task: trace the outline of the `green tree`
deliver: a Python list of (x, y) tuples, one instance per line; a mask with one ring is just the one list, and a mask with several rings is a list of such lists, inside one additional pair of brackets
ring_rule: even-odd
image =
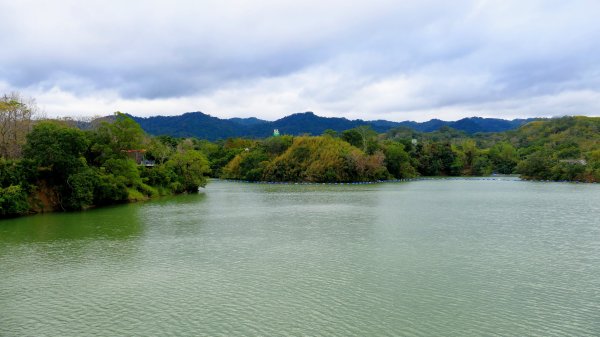
[(87, 162), (83, 155), (89, 145), (88, 140), (82, 131), (54, 122), (39, 122), (27, 136), (27, 142), (24, 148), (25, 158), (30, 160), (37, 166), (40, 173), (40, 178), (56, 191), (60, 208), (64, 210), (79, 209), (92, 203), (93, 187), (89, 178)]
[(489, 157), (495, 169), (498, 173), (505, 174), (509, 174), (513, 173), (517, 165), (519, 158), (516, 148), (512, 144), (505, 142), (500, 142), (491, 147), (489, 151)]
[(169, 143), (165, 143), (161, 141), (157, 138), (152, 138), (148, 144), (148, 151), (146, 152), (147, 158), (155, 160), (159, 164), (163, 163), (167, 160), (169, 156), (173, 154), (175, 147), (172, 147)]
[(338, 132), (332, 129), (328, 129), (324, 130), (322, 135), (324, 136), (337, 137), (338, 137)]
[(270, 156), (275, 156), (279, 155), (283, 153), (292, 145), (293, 141), (293, 137), (289, 135), (284, 135), (277, 137), (271, 137), (267, 138), (258, 145), (264, 150), (264, 152)]
[(551, 154), (546, 151), (538, 151), (533, 153), (520, 162), (517, 166), (517, 171), (523, 178), (528, 179), (532, 179), (547, 180), (552, 179), (553, 175), (551, 171), (553, 167), (558, 162), (552, 158)]
[(70, 174), (67, 178), (66, 184), (67, 184), (69, 192), (63, 197), (62, 205), (65, 209), (76, 210), (85, 208), (93, 204), (94, 198), (94, 192), (97, 176), (95, 175), (93, 170), (88, 168), (76, 173)]
[(83, 132), (77, 129), (68, 127), (56, 122), (46, 121), (44, 122), (39, 122), (27, 136), (27, 142), (24, 148), (24, 157), (35, 162), (42, 172), (46, 172), (45, 177), (56, 183), (63, 183), (68, 175), (78, 172), (88, 166), (83, 155), (88, 147), (89, 143)]
[(386, 167), (390, 174), (397, 178), (403, 178), (412, 177), (416, 175), (416, 171), (412, 166), (410, 162), (410, 158), (408, 154), (404, 149), (404, 145), (400, 143), (396, 142), (387, 142), (384, 146), (384, 152), (385, 158), (384, 162)]
[(446, 175), (457, 175), (461, 168), (460, 161), (456, 161), (456, 155), (453, 151), (450, 143), (431, 142), (419, 148), (418, 158), (419, 164), (419, 172), (423, 175), (429, 176)]
[(371, 129), (371, 126), (363, 125), (358, 127), (348, 130), (342, 132), (342, 139), (366, 153), (374, 153), (377, 149), (376, 145), (375, 147), (376, 141), (377, 133)]
[(91, 152), (93, 155), (93, 161), (99, 164), (110, 158), (123, 158), (127, 157), (127, 150), (144, 150), (149, 141), (142, 128), (132, 119), (128, 116), (120, 112), (115, 112), (115, 120), (112, 122), (104, 122), (91, 134), (92, 142)]
[(139, 172), (138, 167), (134, 161), (130, 159), (126, 158), (112, 158), (107, 160), (106, 160), (102, 166), (104, 168), (104, 172), (111, 174), (117, 179), (125, 185), (129, 187), (137, 187), (141, 185), (142, 181)]
[(11, 185), (5, 188), (0, 188), (0, 216), (2, 217), (20, 215), (25, 214), (29, 211), (30, 207), (27, 194), (19, 185)]
[(166, 163), (167, 167), (171, 169), (175, 174), (176, 180), (173, 182), (171, 187), (173, 191), (177, 193), (186, 192), (197, 192), (200, 187), (204, 187), (207, 182), (207, 176), (210, 171), (207, 159), (199, 152), (195, 150), (190, 150), (183, 152), (179, 152), (173, 155)]

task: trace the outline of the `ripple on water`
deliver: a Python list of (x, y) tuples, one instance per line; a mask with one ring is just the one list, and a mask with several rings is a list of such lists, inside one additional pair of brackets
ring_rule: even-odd
[(600, 207), (600, 186), (509, 182), (439, 180), (395, 184), (335, 186), (253, 185), (213, 182), (202, 196), (187, 196), (84, 213), (86, 226), (78, 226), (81, 216), (57, 214), (40, 221), (20, 219), (0, 225), (0, 335), (70, 336), (89, 335), (231, 336), (266, 335), (376, 336), (471, 336), (492, 335), (589, 336), (598, 334), (600, 305)]

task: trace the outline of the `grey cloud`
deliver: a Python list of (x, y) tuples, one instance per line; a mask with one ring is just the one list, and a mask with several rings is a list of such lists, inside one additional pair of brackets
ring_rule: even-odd
[[(568, 3), (557, 1), (428, 1), (412, 2), (383, 1), (359, 2), (353, 5), (342, 1), (266, 2), (180, 2), (174, 5), (165, 1), (113, 3), (99, 1), (81, 2), (64, 0), (40, 9), (18, 2), (0, 4), (0, 30), (14, 33), (0, 36), (0, 44), (10, 46), (11, 53), (0, 54), (0, 81), (17, 90), (44, 92), (57, 88), (78, 97), (94, 97), (105, 91), (112, 91), (123, 100), (162, 100), (182, 97), (225, 109), (235, 104), (234, 99), (220, 101), (221, 97), (238, 97), (237, 92), (253, 95), (276, 95), (280, 89), (290, 101), (277, 106), (288, 110), (279, 114), (303, 110), (302, 103), (328, 109), (330, 114), (345, 113), (354, 108), (368, 113), (401, 114), (408, 111), (476, 106), (483, 111), (501, 109), (502, 101), (532, 104), (528, 97), (540, 97), (574, 91), (595, 91), (599, 86), (600, 60), (594, 56), (600, 54), (600, 26), (595, 17), (600, 7), (596, 1), (576, 0)], [(257, 96), (245, 98), (252, 102), (269, 102)], [(400, 78), (410, 82), (393, 82)]]

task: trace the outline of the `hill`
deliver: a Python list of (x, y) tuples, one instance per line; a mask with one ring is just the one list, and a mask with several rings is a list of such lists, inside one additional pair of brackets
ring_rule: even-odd
[(168, 135), (176, 137), (194, 137), (211, 140), (225, 139), (231, 137), (240, 137), (261, 138), (271, 135), (274, 129), (278, 129), (282, 134), (299, 135), (304, 134), (319, 135), (328, 129), (340, 132), (363, 125), (367, 125), (377, 132), (382, 133), (391, 129), (404, 126), (422, 132), (431, 132), (446, 126), (471, 134), (479, 132), (500, 132), (515, 129), (535, 119), (521, 119), (509, 120), (475, 117), (466, 118), (456, 121), (444, 121), (436, 119), (421, 123), (412, 121), (397, 122), (382, 120), (371, 121), (357, 120), (335, 117), (325, 117), (317, 116), (312, 112), (296, 113), (274, 121), (267, 121), (256, 118), (239, 118), (223, 119), (205, 114), (201, 112), (190, 112), (177, 116), (132, 117), (148, 133), (152, 135)]
[(523, 178), (543, 180), (600, 181), (600, 117), (590, 117), (576, 116), (574, 117), (565, 117), (529, 123), (519, 129), (505, 133), (505, 137), (513, 144), (520, 149), (520, 154), (524, 159), (519, 163), (517, 170)]

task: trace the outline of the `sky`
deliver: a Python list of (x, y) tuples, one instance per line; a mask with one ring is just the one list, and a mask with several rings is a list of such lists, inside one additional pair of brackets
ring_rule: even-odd
[(375, 119), (424, 121), (433, 118), (452, 120), (473, 116), (503, 118), (546, 117), (568, 115), (600, 116), (600, 0), (473, 0), (364, 1), (312, 0), (231, 0), (164, 1), (56, 0), (50, 1), (0, 0), (0, 94), (15, 92), (35, 99), (39, 108), (49, 117), (76, 117), (106, 115), (118, 110), (138, 116), (175, 115), (197, 110), (220, 118), (251, 117), (274, 120), (296, 112), (312, 111), (321, 116), (371, 120)]

